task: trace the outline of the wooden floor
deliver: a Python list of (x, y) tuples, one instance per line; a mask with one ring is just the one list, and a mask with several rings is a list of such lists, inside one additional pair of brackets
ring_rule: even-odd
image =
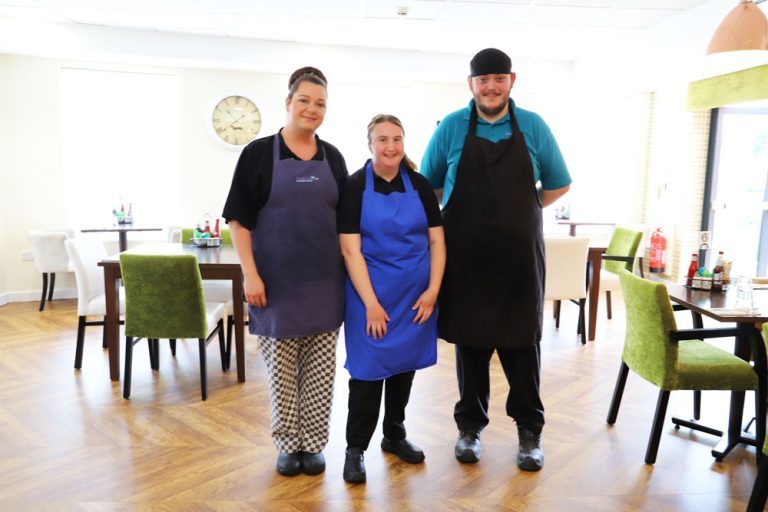
[[(76, 324), (75, 301), (56, 300), (39, 313), (35, 302), (9, 304), (0, 308), (0, 511), (127, 511), (131, 510), (184, 511), (401, 511), (737, 511), (745, 509), (755, 474), (754, 448), (738, 448), (720, 464), (709, 455), (715, 437), (665, 426), (656, 466), (644, 465), (643, 458), (658, 390), (631, 373), (617, 424), (608, 428), (605, 419), (618, 368), (624, 328), (623, 308), (616, 304), (614, 320), (600, 319), (597, 341), (581, 346), (575, 333), (576, 307), (564, 303), (561, 330), (555, 330), (549, 309), (545, 317), (542, 382), (547, 424), (544, 431), (545, 467), (540, 473), (521, 473), (515, 466), (517, 443), (514, 421), (504, 415), (505, 379), (496, 360), (492, 368), (491, 423), (482, 436), (483, 459), (476, 465), (461, 465), (453, 457), (456, 432), (451, 412), (457, 394), (452, 346), (440, 342), (438, 366), (417, 373), (406, 423), (410, 438), (424, 449), (427, 462), (413, 467), (379, 451), (380, 429), (366, 455), (368, 484), (352, 486), (342, 480), (347, 391), (343, 347), (340, 343), (331, 440), (326, 450), (327, 470), (322, 476), (280, 477), (274, 470), (276, 452), (270, 441), (268, 402), (264, 366), (252, 337), (246, 337), (247, 383), (238, 384), (235, 371), (222, 374), (216, 344), (209, 346), (209, 400), (200, 401), (196, 342), (181, 343), (175, 361), (163, 344), (160, 372), (151, 372), (145, 344), (137, 346), (131, 400), (121, 398), (121, 384), (109, 382), (107, 354), (101, 347), (101, 328), (89, 328), (82, 371), (73, 370)], [(704, 393), (704, 421), (720, 426), (726, 422), (727, 394)], [(673, 393), (669, 412), (690, 415), (691, 393)]]

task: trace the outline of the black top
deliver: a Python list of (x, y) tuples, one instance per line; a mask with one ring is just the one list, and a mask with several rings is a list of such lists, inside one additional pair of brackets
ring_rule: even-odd
[[(355, 234), (360, 233), (360, 222), (362, 207), (363, 194), (366, 184), (365, 166), (348, 178), (344, 184), (337, 215), (338, 233)], [(413, 187), (418, 193), (425, 211), (429, 228), (443, 225), (438, 201), (431, 186), (425, 177), (415, 171), (407, 170)], [(374, 173), (374, 191), (387, 195), (393, 192), (405, 192), (405, 188), (400, 171), (389, 183)]]
[[(246, 228), (251, 229), (255, 227), (258, 213), (268, 201), (272, 183), (273, 163), (273, 147), (275, 134), (251, 142), (243, 150), (236, 166), (229, 193), (221, 216), (228, 222), (234, 219)], [(323, 156), (327, 154), (327, 159), (337, 183), (341, 195), (343, 184), (349, 174), (343, 156), (334, 146), (316, 137), (318, 150), (311, 160), (323, 160)], [(280, 134), (280, 159), (286, 159), (290, 158), (299, 159), (286, 145)]]

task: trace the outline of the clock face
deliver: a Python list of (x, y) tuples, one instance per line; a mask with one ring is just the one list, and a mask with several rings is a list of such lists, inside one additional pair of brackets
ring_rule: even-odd
[(213, 110), (212, 119), (212, 127), (217, 136), (224, 142), (233, 146), (242, 146), (255, 139), (261, 127), (261, 115), (256, 105), (250, 99), (237, 95), (226, 97), (217, 103)]

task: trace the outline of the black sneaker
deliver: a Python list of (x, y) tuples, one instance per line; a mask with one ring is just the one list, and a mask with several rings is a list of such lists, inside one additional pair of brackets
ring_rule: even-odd
[(353, 483), (364, 483), (366, 480), (366, 472), (364, 462), (363, 450), (357, 447), (351, 447), (346, 449), (345, 462), (343, 472), (343, 478), (346, 482)]
[(415, 464), (423, 462), (425, 458), (424, 452), (406, 439), (398, 440), (391, 440), (386, 437), (382, 439), (381, 446), (383, 451), (395, 454), (402, 460), (411, 464)]
[(524, 471), (538, 471), (542, 469), (544, 462), (544, 455), (541, 446), (541, 434), (537, 433), (525, 428), (518, 428), (519, 446), (519, 451), (517, 459), (517, 464), (520, 469)]
[(481, 453), (479, 436), (479, 432), (471, 431), (460, 431), (455, 447), (455, 456), (458, 461), (465, 463), (475, 463), (479, 461)]
[(301, 471), (301, 461), (300, 454), (297, 452), (292, 453), (280, 452), (277, 459), (276, 468), (278, 473), (284, 476), (297, 476)]

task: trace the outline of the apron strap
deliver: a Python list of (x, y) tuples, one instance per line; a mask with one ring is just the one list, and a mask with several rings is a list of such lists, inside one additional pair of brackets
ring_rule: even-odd
[[(477, 108), (473, 99), (470, 106), (469, 134), (476, 135), (478, 121)], [(514, 114), (514, 100), (510, 98), (509, 100), (508, 113), (513, 136), (520, 131)]]
[[(374, 179), (374, 175), (372, 165), (372, 160), (368, 160), (366, 164), (366, 179), (365, 192), (372, 192), (374, 189), (373, 183)], [(414, 191), (413, 186), (405, 166), (401, 162), (399, 172), (404, 185), (405, 192), (409, 193)]]
[[(273, 144), (273, 162), (278, 162), (281, 160), (280, 155), (280, 150), (281, 130), (275, 134)], [(326, 153), (322, 144), (320, 140), (316, 136), (316, 141), (318, 149), (322, 154), (321, 161), (326, 161)]]

